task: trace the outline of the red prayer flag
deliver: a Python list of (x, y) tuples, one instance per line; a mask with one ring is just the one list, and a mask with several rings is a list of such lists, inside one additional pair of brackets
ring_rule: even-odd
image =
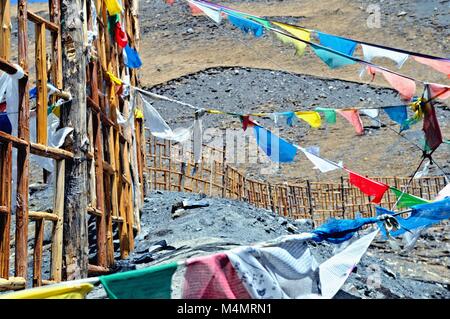
[(166, 3), (170, 5), (173, 5), (175, 1), (176, 0), (166, 0)]
[(226, 254), (221, 253), (210, 256), (187, 259), (186, 263), (187, 269), (185, 275), (185, 279), (183, 293), (183, 299), (251, 299), (251, 297), (246, 289), (243, 285), (238, 275)]
[(432, 59), (414, 56), (413, 58), (418, 62), (429, 66), (440, 72), (446, 74), (450, 79), (450, 60), (436, 59)]
[[(423, 114), (424, 112), (423, 130), (425, 134), (425, 139), (428, 147), (432, 150), (434, 150), (443, 142), (442, 135), (436, 115), (434, 106), (432, 101), (427, 101), (429, 102), (423, 104), (422, 108)], [(426, 88), (429, 98), (431, 89), (430, 89), (429, 85), (426, 85)]]
[(115, 33), (116, 41), (121, 48), (125, 48), (128, 42), (128, 40), (126, 32), (123, 30), (120, 22), (117, 22), (115, 28)]
[(350, 183), (355, 186), (359, 188), (362, 192), (369, 196), (374, 196), (373, 203), (379, 204), (385, 192), (389, 189), (388, 185), (372, 180), (360, 175), (348, 170), (350, 178)]
[(339, 114), (342, 116), (349, 122), (353, 125), (357, 134), (362, 135), (364, 134), (364, 129), (358, 110), (354, 109), (350, 109), (348, 110), (336, 110)]
[(430, 90), (430, 98), (435, 98), (443, 100), (449, 98), (450, 96), (450, 86), (443, 85), (434, 83), (429, 83), (428, 86)]
[(252, 120), (250, 119), (248, 115), (243, 115), (245, 116), (241, 116), (242, 126), (243, 124), (243, 129), (245, 132), (248, 126), (253, 126), (254, 124)]

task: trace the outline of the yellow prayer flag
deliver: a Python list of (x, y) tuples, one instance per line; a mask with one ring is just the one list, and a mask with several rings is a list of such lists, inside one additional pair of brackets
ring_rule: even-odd
[(24, 290), (1, 295), (0, 294), (0, 299), (84, 299), (86, 295), (93, 289), (93, 285), (88, 283), (83, 283), (81, 284), (73, 284), (48, 286), (29, 289)]
[(210, 114), (224, 114), (224, 112), (218, 110), (210, 109), (206, 111)]
[(143, 110), (137, 109), (135, 109), (135, 118), (138, 119), (144, 119), (144, 115), (142, 111)]
[(299, 111), (294, 114), (299, 118), (307, 122), (311, 127), (316, 128), (320, 127), (321, 125), (321, 118), (318, 112), (310, 111)]
[(108, 71), (107, 73), (109, 76), (112, 82), (113, 82), (118, 85), (122, 85), (123, 83), (123, 81), (115, 76), (114, 74)]
[(121, 5), (118, 0), (106, 0), (106, 4), (107, 10), (110, 16), (111, 15), (120, 14), (123, 10), (122, 6)]
[[(270, 22), (288, 32), (294, 36), (298, 38), (306, 41), (310, 41), (310, 32), (307, 30), (287, 25), (283, 23), (275, 22)], [(303, 42), (289, 37), (279, 33), (276, 33), (276, 35), (283, 43), (288, 44), (293, 44), (296, 48), (296, 52), (299, 56), (303, 55), (305, 49), (307, 45), (307, 44)]]

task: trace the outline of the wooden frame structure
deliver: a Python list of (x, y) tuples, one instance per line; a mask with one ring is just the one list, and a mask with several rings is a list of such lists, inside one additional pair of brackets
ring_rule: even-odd
[[(191, 192), (246, 201), (255, 206), (271, 210), (281, 215), (299, 219), (312, 219), (317, 227), (331, 217), (340, 218), (354, 218), (359, 211), (364, 217), (376, 215), (375, 208), (369, 197), (349, 183), (348, 178), (341, 177), (340, 181), (334, 182), (316, 182), (307, 180), (294, 184), (290, 183), (274, 184), (248, 178), (237, 169), (226, 163), (225, 159), (226, 149), (219, 150), (204, 144), (202, 162), (195, 170), (192, 151), (185, 152), (185, 157), (181, 158), (179, 144), (151, 136), (148, 130), (146, 146), (147, 180), (149, 190), (166, 190)], [(446, 184), (444, 176), (416, 178), (408, 188), (408, 193), (427, 199), (433, 199)], [(370, 177), (373, 179), (395, 187), (401, 189), (408, 184), (410, 177)], [(397, 201), (395, 195), (387, 191), (380, 205), (389, 208)]]
[[(28, 273), (28, 227), (31, 222), (35, 224), (33, 251), (32, 286), (39, 286), (65, 280), (67, 275), (64, 269), (65, 242), (70, 242), (72, 235), (89, 237), (85, 234), (74, 234), (65, 231), (72, 226), (65, 223), (65, 195), (70, 186), (66, 185), (67, 161), (75, 163), (79, 160), (69, 144), (58, 149), (48, 145), (47, 126), (48, 105), (56, 102), (57, 97), (70, 98), (64, 91), (64, 81), (63, 66), (68, 50), (63, 54), (61, 22), (62, 18), (61, 4), (65, 0), (48, 0), (49, 20), (28, 10), (27, 0), (19, 0), (17, 6), (18, 50), (18, 62), (25, 75), (19, 81), (18, 110), (18, 123), (11, 124), (18, 128), (16, 136), (0, 131), (0, 290), (20, 289), (30, 285)], [(85, 115), (88, 147), (84, 155), (88, 163), (87, 169), (89, 197), (86, 209), (75, 214), (89, 214), (95, 218), (96, 248), (96, 257), (88, 268), (90, 274), (106, 273), (114, 263), (113, 224), (117, 224), (121, 258), (126, 258), (133, 248), (134, 234), (139, 228), (139, 211), (143, 200), (144, 168), (143, 144), (144, 133), (142, 120), (136, 119), (133, 127), (123, 127), (117, 123), (117, 110), (128, 118), (132, 97), (122, 97), (108, 74), (113, 74), (120, 79), (129, 75), (131, 85), (138, 86), (138, 75), (136, 69), (128, 69), (124, 64), (123, 55), (108, 30), (108, 15), (105, 0), (83, 0), (83, 31), (86, 47), (90, 54), (91, 60), (81, 67), (86, 69), (86, 103), (88, 107)], [(52, 211), (28, 211), (30, 153), (55, 160), (55, 172), (54, 203)], [(27, 60), (29, 52), (27, 22), (32, 22), (35, 27), (35, 75), (37, 92), (36, 103), (36, 143), (30, 142), (29, 68)], [(16, 74), (18, 68), (10, 61), (11, 35), (10, 0), (0, 0), (1, 6), (0, 25), (4, 26), (0, 35), (0, 70), (12, 75)], [(139, 49), (138, 14), (138, 0), (124, 0), (120, 17), (125, 25), (129, 46)], [(42, 277), (44, 228), (46, 222), (52, 223), (50, 278)], [(48, 98), (47, 82), (49, 82), (64, 93)], [(11, 238), (14, 240), (15, 256), (13, 277), (10, 259)], [(92, 43), (88, 43), (88, 31), (98, 30), (97, 36)], [(13, 183), (17, 184), (17, 197), (12, 199)], [(11, 235), (11, 223), (15, 214), (15, 233)], [(17, 166), (17, 180), (13, 173), (13, 164)], [(13, 155), (13, 149), (17, 149), (17, 159)]]

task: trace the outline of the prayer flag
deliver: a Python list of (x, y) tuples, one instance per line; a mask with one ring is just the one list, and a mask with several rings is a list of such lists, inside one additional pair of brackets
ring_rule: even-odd
[(314, 44), (311, 44), (311, 46), (316, 55), (325, 63), (331, 68), (334, 69), (349, 65), (357, 63), (352, 59), (348, 58), (332, 52), (322, 48), (321, 47)]
[[(283, 23), (277, 22), (271, 22), (275, 25), (279, 27), (288, 32), (294, 36), (298, 38), (310, 42), (310, 32), (306, 30), (292, 26), (287, 25)], [(293, 44), (296, 49), (296, 54), (299, 56), (303, 55), (304, 52), (307, 45), (306, 43), (292, 38), (276, 32), (275, 34), (279, 40), (286, 44)]]
[(248, 19), (244, 16), (233, 12), (234, 15), (228, 14), (228, 20), (236, 27), (240, 29), (244, 32), (247, 33), (251, 31), (256, 37), (260, 37), (263, 35), (264, 31), (264, 27), (261, 25), (255, 22)]
[(345, 118), (348, 122), (352, 124), (357, 134), (362, 135), (364, 134), (364, 129), (358, 110), (354, 109), (346, 109), (344, 110), (336, 110), (337, 114), (338, 113)]
[[(319, 40), (321, 45), (348, 56), (353, 56), (357, 44), (356, 42), (320, 32), (317, 32)], [(312, 45), (313, 50), (319, 57), (324, 62), (332, 69), (356, 63), (353, 59), (342, 56), (324, 49), (316, 45)]]
[[(424, 115), (423, 130), (425, 134), (425, 138), (428, 148), (432, 151), (439, 147), (439, 146), (443, 141), (442, 134), (440, 128), (439, 123), (437, 119), (435, 109), (433, 105), (433, 102), (429, 100), (425, 104), (424, 102), (421, 109)], [(426, 94), (428, 100), (430, 95), (429, 92), (428, 85), (426, 85)]]
[(408, 118), (407, 111), (407, 106), (403, 105), (399, 106), (394, 106), (384, 107), (383, 109), (389, 117), (390, 119), (399, 124), (402, 125), (402, 129), (408, 129), (409, 127), (408, 123), (406, 122)]
[(120, 14), (123, 10), (123, 9), (119, 1), (117, 0), (105, 0), (108, 13), (112, 16), (113, 15)]
[(364, 193), (369, 196), (374, 196), (372, 202), (376, 203), (380, 203), (381, 200), (384, 194), (389, 188), (389, 186), (380, 182), (375, 181), (348, 170), (350, 178), (349, 181), (351, 184), (357, 187)]
[(197, 3), (190, 1), (188, 2), (191, 12), (191, 14), (195, 16), (198, 15), (202, 15), (203, 13), (203, 12), (197, 5)]
[(196, 6), (207, 16), (211, 19), (219, 25), (222, 19), (220, 12), (220, 10), (215, 10), (207, 6), (195, 1), (188, 1)]
[(254, 132), (258, 146), (263, 150), (272, 161), (277, 162), (292, 162), (296, 156), (297, 148), (283, 139), (277, 136), (271, 132), (262, 127), (257, 125), (253, 125), (254, 129)]
[(324, 113), (325, 119), (328, 124), (335, 124), (336, 122), (336, 112), (334, 109), (330, 109), (326, 108), (317, 107), (315, 110), (318, 112)]
[(243, 285), (234, 268), (226, 254), (221, 253), (210, 256), (193, 258), (186, 260), (186, 269), (184, 286), (183, 291), (183, 299), (250, 299), (250, 296), (246, 289)]
[(397, 206), (399, 208), (408, 208), (415, 205), (426, 203), (430, 202), (426, 200), (416, 196), (410, 194), (404, 193), (400, 190), (397, 189), (393, 187), (390, 187), (390, 189), (395, 195), (398, 201)]
[(410, 101), (413, 97), (416, 91), (416, 84), (414, 80), (380, 69), (373, 66), (367, 66), (368, 70), (370, 74), (375, 75), (375, 73), (381, 73), (385, 79), (394, 89), (398, 91), (401, 96), (404, 100)]
[(93, 285), (88, 283), (84, 283), (78, 284), (67, 282), (69, 283), (46, 286), (35, 288), (27, 289), (20, 291), (10, 293), (6, 294), (0, 295), (0, 299), (84, 299), (87, 294), (93, 289)]
[(430, 90), (430, 98), (436, 98), (442, 100), (446, 99), (450, 97), (450, 86), (442, 85), (441, 84), (429, 83), (428, 86)]
[(125, 272), (116, 273), (111, 275), (101, 276), (99, 278), (107, 293), (109, 298), (114, 299), (171, 299), (171, 287), (173, 275), (177, 269), (177, 263), (175, 262), (166, 264), (153, 266), (147, 268)]
[(316, 128), (320, 127), (321, 123), (321, 118), (319, 114), (319, 113), (312, 111), (299, 111), (294, 114), (299, 118), (307, 122), (311, 127)]
[(11, 134), (12, 130), (12, 126), (10, 121), (7, 115), (6, 110), (6, 103), (4, 102), (2, 103), (0, 103), (0, 131), (4, 132), (8, 134)]
[(120, 48), (124, 48), (127, 46), (128, 42), (128, 40), (126, 32), (124, 31), (120, 22), (117, 22), (115, 26), (115, 37), (116, 41)]
[(327, 160), (320, 157), (312, 153), (305, 149), (300, 147), (299, 149), (303, 152), (308, 159), (316, 166), (314, 167), (318, 169), (323, 173), (324, 173), (335, 170), (339, 168), (340, 168), (339, 165)]
[(127, 67), (132, 68), (139, 68), (142, 66), (142, 62), (138, 52), (133, 48), (132, 48), (127, 44), (124, 51), (125, 54), (123, 55), (126, 57), (124, 62)]
[(413, 58), (418, 62), (429, 66), (440, 72), (446, 74), (450, 79), (450, 60), (446, 59), (432, 59), (415, 56)]
[(374, 59), (373, 58), (379, 57), (383, 57), (388, 58), (396, 62), (398, 68), (401, 68), (402, 66), (408, 58), (410, 56), (407, 54), (401, 53), (391, 50), (376, 47), (364, 44), (361, 44), (362, 50), (363, 50), (364, 60), (370, 62)]

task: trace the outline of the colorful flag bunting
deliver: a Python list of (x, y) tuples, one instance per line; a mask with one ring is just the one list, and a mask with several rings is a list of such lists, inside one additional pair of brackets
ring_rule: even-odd
[(237, 13), (233, 13), (233, 15), (229, 14), (228, 15), (228, 20), (236, 27), (240, 29), (244, 32), (247, 33), (251, 31), (256, 37), (260, 37), (263, 35), (264, 31), (264, 27), (261, 25), (255, 22), (248, 19), (244, 16), (239, 17)]
[(115, 38), (117, 43), (120, 48), (124, 48), (127, 46), (128, 42), (128, 38), (126, 32), (124, 31), (120, 22), (117, 22), (115, 26)]
[(428, 86), (430, 90), (430, 98), (436, 98), (442, 100), (446, 99), (450, 97), (450, 86), (443, 85), (434, 83), (429, 83)]
[(166, 264), (153, 266), (152, 267), (109, 275), (99, 277), (99, 279), (106, 291), (110, 299), (171, 299), (171, 287), (173, 274), (174, 274), (178, 267), (176, 262)]
[(432, 59), (414, 56), (413, 58), (418, 62), (429, 66), (440, 72), (446, 74), (450, 79), (450, 60), (436, 59)]
[[(309, 31), (299, 28), (287, 25), (283, 23), (277, 22), (271, 22), (275, 25), (279, 27), (288, 32), (294, 36), (298, 38), (309, 42), (311, 36)], [(296, 49), (296, 53), (298, 56), (302, 56), (304, 52), (307, 45), (306, 43), (292, 38), (276, 32), (275, 34), (279, 40), (286, 44), (293, 44)]]
[(107, 10), (110, 16), (114, 15), (119, 14), (123, 11), (123, 9), (119, 1), (120, 0), (105, 0), (106, 4)]
[(349, 174), (349, 182), (353, 185), (357, 187), (364, 193), (369, 196), (374, 196), (372, 202), (376, 203), (380, 203), (381, 200), (384, 194), (389, 188), (389, 186), (380, 182), (375, 181), (367, 178), (351, 171), (347, 170)]
[(127, 44), (124, 51), (124, 55), (125, 59), (124, 63), (127, 67), (132, 68), (139, 68), (142, 66), (142, 62), (138, 52), (133, 48), (132, 48)]
[(347, 65), (351, 65), (356, 63), (354, 60), (340, 55), (329, 51), (321, 47), (314, 44), (311, 44), (311, 46), (316, 55), (325, 63), (331, 68), (334, 69), (342, 67)]
[(346, 109), (344, 110), (336, 110), (337, 114), (338, 113), (345, 118), (348, 122), (352, 124), (357, 134), (362, 135), (364, 134), (364, 129), (358, 110), (354, 109)]
[(274, 112), (276, 113), (272, 113), (271, 116), (276, 124), (278, 124), (280, 120), (280, 118), (284, 118), (286, 119), (286, 123), (287, 125), (292, 127), (293, 126), (293, 122), (295, 115), (295, 113), (293, 112)]
[(308, 123), (311, 127), (316, 128), (320, 127), (321, 125), (321, 118), (318, 112), (310, 111), (298, 111), (294, 113), (297, 117), (303, 120)]
[(336, 122), (336, 112), (334, 109), (330, 109), (326, 108), (317, 107), (315, 110), (318, 112), (324, 113), (325, 119), (328, 124), (335, 124)]
[(305, 155), (315, 166), (315, 168), (319, 169), (322, 173), (324, 173), (335, 170), (339, 168), (340, 168), (339, 165), (327, 160), (320, 157), (314, 154), (303, 148), (299, 147), (299, 148)]
[(401, 96), (405, 100), (410, 101), (413, 97), (416, 91), (416, 84), (414, 80), (389, 72), (383, 70), (373, 66), (367, 66), (368, 72), (374, 77), (376, 73), (381, 73), (385, 79), (394, 89), (398, 91)]
[[(429, 100), (425, 103), (423, 103), (421, 109), (424, 115), (423, 128), (425, 135), (426, 144), (430, 151), (432, 151), (439, 147), (439, 146), (443, 141), (442, 135), (436, 115), (435, 109), (432, 101)], [(428, 100), (430, 95), (429, 92), (429, 88), (426, 84), (426, 97)]]
[(296, 156), (297, 148), (283, 139), (277, 136), (271, 132), (262, 127), (258, 125), (253, 125), (254, 129), (254, 132), (258, 146), (263, 150), (272, 161), (277, 162), (292, 162)]
[(420, 204), (428, 203), (429, 201), (413, 195), (405, 193), (393, 187), (390, 187), (390, 189), (395, 195), (398, 201), (397, 203), (397, 207), (400, 208), (407, 208)]
[(401, 125), (403, 131), (404, 130), (409, 128), (407, 121), (408, 117), (407, 112), (407, 106), (403, 105), (399, 105), (401, 106), (394, 106), (384, 107), (383, 109), (389, 117), (392, 120), (397, 123)]
[[(403, 234), (409, 230), (410, 231), (422, 227), (427, 227), (450, 218), (450, 198), (446, 198), (442, 200), (429, 203), (412, 206), (411, 208), (410, 217), (404, 218), (400, 215), (395, 217), (401, 226), (398, 230), (391, 231), (389, 234), (396, 237)], [(376, 206), (377, 217), (384, 214), (394, 215), (394, 212), (384, 208)], [(380, 227), (384, 235), (387, 236), (386, 231), (384, 227)]]
[(376, 47), (364, 44), (361, 44), (362, 49), (365, 62), (366, 61), (371, 62), (374, 58), (379, 57), (383, 57), (388, 58), (396, 62), (398, 68), (401, 68), (410, 55), (386, 49)]
[(184, 286), (183, 291), (183, 299), (249, 299), (251, 298), (246, 289), (243, 285), (227, 255), (222, 253), (210, 256), (194, 258), (186, 260), (186, 269)]
[(77, 284), (73, 283), (69, 283), (65, 284), (60, 284), (29, 289), (24, 290), (1, 295), (0, 294), (0, 299), (85, 299), (85, 296), (93, 289), (93, 285), (88, 283)]

